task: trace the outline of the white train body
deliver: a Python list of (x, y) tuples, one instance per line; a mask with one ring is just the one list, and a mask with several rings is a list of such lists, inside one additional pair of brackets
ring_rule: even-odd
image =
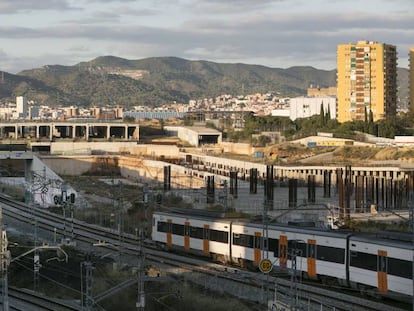
[(349, 240), (349, 278), (350, 282), (368, 285), (377, 288), (381, 292), (385, 292), (390, 291), (412, 296), (413, 286), (412, 278), (413, 274), (412, 262), (413, 258), (413, 249), (406, 243), (402, 243), (398, 241), (389, 241), (368, 239), (363, 237), (351, 236)]
[(341, 284), (352, 285), (363, 284), (376, 289), (381, 294), (396, 293), (411, 296), (413, 291), (412, 272), (413, 248), (411, 243), (398, 241), (393, 241), (345, 233), (293, 227), (269, 224), (266, 231), (262, 224), (241, 222), (224, 219), (171, 213), (155, 212), (153, 215), (152, 240), (170, 249), (177, 248), (186, 252), (192, 252), (211, 257), (216, 261), (237, 263), (243, 266), (258, 266), (262, 259), (267, 258), (276, 266), (289, 269), (293, 267), (293, 259), (296, 263), (296, 270), (302, 272), (311, 278), (336, 278)]

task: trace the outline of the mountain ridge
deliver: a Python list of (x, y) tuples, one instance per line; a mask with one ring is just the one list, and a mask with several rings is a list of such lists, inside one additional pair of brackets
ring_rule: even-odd
[(177, 57), (153, 57), (134, 60), (108, 55), (70, 66), (58, 65), (46, 65), (42, 67), (24, 70), (15, 75), (5, 73), (5, 83), (0, 83), (0, 100), (14, 101), (15, 97), (23, 95), (42, 104), (53, 106), (61, 105), (98, 106), (117, 104), (125, 106), (127, 109), (135, 105), (159, 106), (165, 103), (177, 102), (186, 103), (191, 99), (196, 99), (214, 97), (224, 94), (239, 95), (273, 92), (283, 97), (306, 95), (307, 88), (311, 85), (322, 87), (336, 86), (336, 69), (330, 70), (323, 70), (308, 66), (294, 66), (285, 69), (239, 63), (219, 63), (203, 60), (189, 60)]

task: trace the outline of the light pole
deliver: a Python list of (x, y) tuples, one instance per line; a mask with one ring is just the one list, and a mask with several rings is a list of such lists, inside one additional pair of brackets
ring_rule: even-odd
[(145, 270), (144, 272), (145, 260), (145, 251), (143, 247), (142, 246), (143, 236), (142, 229), (139, 235), (140, 236), (138, 246), (138, 262), (137, 281), (138, 285), (137, 294), (137, 299), (136, 306), (139, 311), (144, 311), (145, 309), (145, 299), (144, 280)]
[(64, 181), (61, 185), (61, 203), (63, 211), (63, 238), (62, 243), (65, 241), (66, 237), (66, 214), (67, 196), (67, 185)]
[[(300, 251), (297, 247), (298, 242), (299, 243), (306, 243), (305, 241), (301, 240), (292, 240), (292, 250), (290, 251), (291, 257), (291, 268), (292, 272), (291, 277), (291, 292), (290, 290), (291, 298), (291, 310), (295, 310), (294, 311), (298, 310), (299, 304), (298, 286), (297, 273), (297, 255), (302, 255)], [(302, 270), (301, 268), (300, 271)]]

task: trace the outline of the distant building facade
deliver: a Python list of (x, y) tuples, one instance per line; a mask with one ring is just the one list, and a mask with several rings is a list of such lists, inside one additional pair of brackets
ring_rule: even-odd
[(329, 114), (331, 119), (336, 119), (336, 97), (297, 97), (290, 99), (290, 119), (293, 121), (300, 118), (307, 118), (321, 113), (322, 109), (324, 114)]
[(16, 110), (19, 116), (19, 118), (26, 118), (27, 110), (27, 98), (23, 96), (19, 96), (17, 97), (16, 98)]
[(370, 41), (359, 41), (356, 43), (342, 44), (338, 45), (337, 54), (337, 74), (338, 122), (344, 122), (354, 120), (365, 120), (367, 114), (372, 112), (374, 121), (383, 119), (396, 115), (397, 91), (397, 61), (396, 46)]
[(310, 97), (329, 96), (336, 96), (337, 92), (337, 88), (336, 86), (324, 88), (310, 86), (307, 90), (307, 96)]
[(199, 147), (206, 144), (222, 144), (222, 133), (214, 129), (203, 127), (198, 127), (194, 126), (190, 127), (172, 126), (165, 126), (164, 129), (166, 136), (176, 136), (182, 140), (187, 142), (195, 147)]

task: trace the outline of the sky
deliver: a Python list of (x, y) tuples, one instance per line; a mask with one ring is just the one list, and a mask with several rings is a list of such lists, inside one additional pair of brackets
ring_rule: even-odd
[(308, 66), (328, 70), (335, 69), (337, 45), (362, 40), (375, 41), (395, 45), (398, 53), (398, 66), (408, 68), (408, 49), (414, 45), (414, 0), (195, 0), (0, 0), (0, 70), (15, 74), (22, 70), (57, 64), (72, 65), (101, 56), (111, 55), (128, 59), (140, 59), (149, 57), (172, 56), (193, 60), (205, 60), (222, 63), (237, 63), (256, 64), (276, 68), (288, 68), (294, 66)]

